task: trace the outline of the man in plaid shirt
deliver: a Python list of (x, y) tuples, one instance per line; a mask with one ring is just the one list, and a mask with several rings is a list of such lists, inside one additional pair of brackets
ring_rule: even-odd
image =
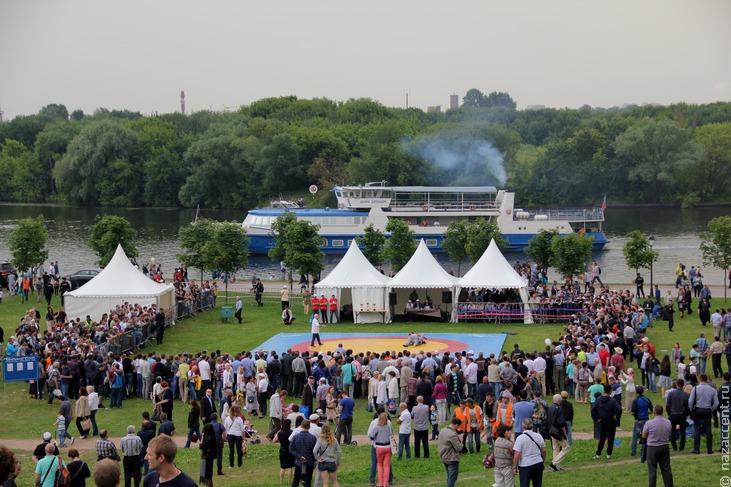
[(118, 453), (114, 443), (108, 439), (108, 429), (103, 429), (99, 431), (100, 439), (96, 443), (96, 452), (98, 457), (97, 461), (107, 458), (117, 461), (121, 460)]
[(700, 355), (699, 366), (700, 364), (700, 373), (705, 373), (707, 357), (707, 352), (710, 347), (710, 343), (705, 337), (705, 333), (700, 333), (699, 338), (695, 342), (696, 345), (698, 345), (698, 351)]

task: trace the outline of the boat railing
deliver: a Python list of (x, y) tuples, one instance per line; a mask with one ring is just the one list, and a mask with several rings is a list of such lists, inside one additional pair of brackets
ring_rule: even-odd
[[(527, 220), (557, 220), (580, 221), (604, 221), (604, 211), (600, 208), (562, 208), (558, 209), (533, 209), (523, 210), (529, 214)], [(516, 218), (522, 212), (516, 211)]]
[(413, 211), (417, 210), (430, 211), (474, 211), (497, 210), (500, 206), (495, 202), (476, 201), (472, 202), (468, 201), (462, 202), (439, 202), (399, 201), (392, 201), (390, 207), (391, 211)]

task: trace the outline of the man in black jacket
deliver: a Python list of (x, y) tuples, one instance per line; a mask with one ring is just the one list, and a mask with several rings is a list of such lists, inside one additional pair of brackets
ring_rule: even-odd
[(618, 420), (621, 415), (621, 408), (615, 400), (610, 395), (612, 391), (611, 386), (607, 384), (604, 387), (604, 394), (596, 400), (595, 405), (591, 410), (594, 421), (598, 423), (600, 428), (600, 437), (594, 459), (600, 458), (605, 442), (607, 442), (607, 459), (611, 458), (616, 431), (616, 427)]
[(215, 401), (213, 397), (212, 389), (208, 388), (206, 391), (206, 395), (202, 398), (200, 402), (201, 414), (201, 418), (204, 424), (211, 423), (211, 414), (217, 412), (216, 409)]
[(570, 446), (568, 443), (568, 433), (564, 411), (562, 407), (563, 397), (559, 394), (553, 395), (553, 404), (548, 407), (546, 420), (547, 424), (547, 430), (551, 438), (553, 452), (552, 457), (552, 462), (548, 465), (555, 471), (564, 470), (560, 465), (561, 462), (569, 452)]
[(683, 378), (673, 381), (673, 388), (668, 392), (666, 400), (666, 408), (672, 427), (670, 440), (674, 451), (678, 449), (677, 441), (677, 437), (680, 436), (680, 451), (684, 451), (686, 439), (686, 419), (689, 413), (688, 401), (689, 399), (688, 394), (683, 390), (684, 382)]

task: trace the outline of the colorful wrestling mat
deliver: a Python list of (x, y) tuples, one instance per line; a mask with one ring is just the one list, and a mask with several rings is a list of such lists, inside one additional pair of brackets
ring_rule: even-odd
[[(323, 352), (332, 351), (341, 344), (345, 350), (351, 349), (356, 353), (371, 351), (376, 352), (405, 350), (403, 346), (407, 340), (409, 334), (369, 333), (319, 333), (323, 345), (310, 347), (312, 334), (307, 333), (279, 333), (253, 350), (259, 350), (276, 351), (280, 354), (288, 349), (299, 351)], [(417, 347), (413, 346), (407, 348), (413, 353), (421, 350), (432, 352), (436, 350), (440, 352), (473, 351), (476, 355), (482, 351), (486, 357), (493, 353), (498, 357), (504, 345), (507, 335), (501, 334), (432, 333), (426, 335), (427, 342)]]

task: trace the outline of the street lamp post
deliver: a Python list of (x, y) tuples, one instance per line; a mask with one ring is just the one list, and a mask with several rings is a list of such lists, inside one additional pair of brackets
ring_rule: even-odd
[[(650, 290), (651, 296), (655, 297), (654, 296), (654, 292), (653, 271), (653, 265), (654, 259), (651, 259), (650, 266)], [(648, 239), (649, 245), (652, 251), (655, 241), (655, 237), (651, 234)]]

